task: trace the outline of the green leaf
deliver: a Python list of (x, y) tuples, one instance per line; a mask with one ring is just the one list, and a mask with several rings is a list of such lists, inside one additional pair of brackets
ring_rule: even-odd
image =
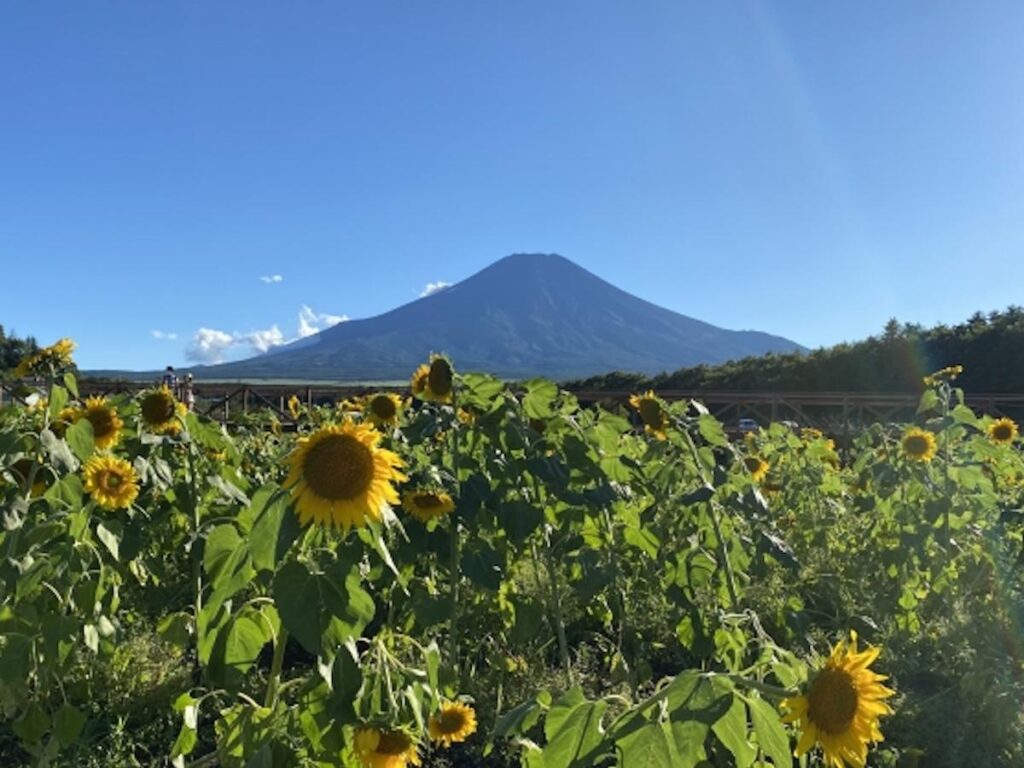
[(285, 628), (312, 654), (331, 653), (334, 647), (359, 634), (373, 616), (375, 609), (371, 596), (362, 589), (356, 567), (340, 561), (325, 572), (315, 574), (303, 563), (293, 561), (286, 564), (277, 572), (273, 582), (273, 595)]
[(928, 388), (922, 395), (916, 412), (918, 415), (939, 410), (941, 403), (938, 393), (934, 390)]
[(600, 701), (586, 702), (572, 709), (562, 721), (544, 749), (544, 761), (546, 768), (582, 768), (594, 765), (605, 736), (602, 726), (602, 719), (608, 703)]
[(123, 526), (118, 520), (107, 520), (97, 524), (96, 532), (99, 539), (105, 546), (115, 560), (119, 560), (119, 551), (120, 543), (123, 537)]
[(551, 418), (554, 414), (553, 403), (558, 394), (558, 389), (556, 383), (543, 379), (532, 379), (524, 383), (526, 391), (522, 401), (525, 413), (530, 418)]
[(720, 741), (732, 754), (735, 760), (736, 768), (747, 768), (752, 765), (757, 753), (747, 739), (747, 722), (746, 709), (743, 700), (733, 695), (731, 704), (726, 714), (712, 725), (712, 729)]
[(79, 392), (75, 375), (69, 371), (64, 374), (63, 379), (65, 388), (68, 390), (73, 397), (78, 398), (79, 396)]
[(246, 609), (239, 615), (234, 617), (219, 631), (210, 656), (209, 669), (212, 678), (230, 689), (237, 689), (243, 684), (245, 675), (255, 662), (266, 643), (271, 639), (266, 622), (252, 609)]
[(84, 462), (94, 452), (94, 429), (91, 422), (85, 418), (81, 418), (66, 429), (65, 438), (73, 453), (79, 460)]
[(187, 650), (191, 638), (192, 617), (184, 612), (176, 612), (163, 617), (157, 625), (157, 632), (163, 640), (183, 650)]
[(50, 388), (48, 408), (51, 421), (55, 420), (60, 412), (67, 404), (69, 398), (67, 390), (63, 387), (54, 383)]
[(253, 565), (258, 571), (265, 570), (273, 571), (286, 554), (301, 531), (298, 520), (291, 508), (288, 495), (275, 484), (269, 484), (261, 488), (253, 495), (251, 507), (253, 518), (252, 530), (249, 536), (249, 546)]
[(76, 741), (81, 732), (86, 721), (86, 715), (73, 706), (65, 704), (54, 714), (54, 732), (61, 745), (66, 747)]
[(678, 768), (694, 768), (707, 757), (704, 747), (709, 729), (707, 724), (694, 720), (670, 723)]
[(38, 704), (32, 703), (17, 721), (13, 723), (12, 729), (23, 742), (29, 745), (33, 745), (39, 742), (50, 729), (51, 725), (50, 717)]
[(79, 462), (65, 441), (60, 439), (50, 429), (44, 429), (39, 436), (41, 444), (53, 463), (54, 467), (68, 473), (75, 472), (79, 466)]
[(729, 443), (724, 431), (721, 423), (714, 417), (708, 414), (704, 414), (699, 417), (698, 424), (699, 430), (702, 437), (706, 442), (712, 445), (722, 447), (728, 447)]
[(621, 760), (618, 765), (622, 768), (675, 768), (669, 742), (662, 724), (658, 723), (651, 724), (632, 733), (616, 743), (621, 752)]
[(792, 759), (788, 736), (782, 724), (778, 711), (763, 699), (749, 698), (747, 702), (758, 743), (761, 749), (773, 762), (776, 768), (792, 768)]

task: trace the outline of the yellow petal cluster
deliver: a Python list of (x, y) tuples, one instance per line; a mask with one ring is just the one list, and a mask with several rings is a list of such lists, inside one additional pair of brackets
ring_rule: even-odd
[(385, 506), (399, 503), (398, 495), (391, 482), (407, 479), (398, 469), (404, 463), (395, 453), (377, 446), (382, 436), (369, 424), (345, 421), (339, 424), (326, 425), (308, 437), (300, 438), (289, 458), (290, 470), (285, 486), (290, 488), (296, 511), (302, 524), (330, 525), (346, 531), (351, 527), (365, 524), (369, 519), (380, 520)]
[(869, 744), (883, 740), (879, 725), (879, 718), (893, 712), (885, 700), (895, 693), (881, 683), (888, 678), (868, 669), (879, 655), (880, 649), (874, 646), (858, 653), (857, 634), (853, 632), (848, 643), (842, 640), (833, 648), (829, 657), (802, 695), (786, 699), (781, 703), (788, 713), (783, 717), (784, 722), (798, 722), (802, 732), (795, 753), (799, 758), (817, 745), (821, 748), (825, 765), (829, 768), (864, 768)]

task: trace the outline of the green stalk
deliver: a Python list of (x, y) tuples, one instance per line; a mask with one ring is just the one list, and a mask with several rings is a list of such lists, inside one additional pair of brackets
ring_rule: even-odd
[(449, 564), (450, 590), (450, 624), (447, 648), (448, 658), (455, 669), (459, 670), (458, 655), (458, 633), (460, 578), (460, 565), (461, 557), (458, 516), (461, 485), (459, 477), (459, 431), (457, 415), (457, 405), (453, 384), (452, 407), (455, 414), (455, 422), (452, 427), (451, 454), (452, 473), (457, 491), (455, 508), (449, 516), (450, 532)]
[(265, 707), (272, 708), (276, 705), (279, 692), (284, 655), (289, 634), (282, 623), (274, 640), (274, 652), (264, 702)]
[[(735, 577), (721, 531), (719, 508), (713, 499), (708, 502), (711, 515), (711, 519), (717, 541), (719, 558), (725, 571), (727, 587), (732, 605), (739, 605), (738, 591), (736, 585)], [(685, 428), (681, 430), (685, 438), (700, 478), (703, 483), (710, 485), (704, 471), (697, 448), (688, 429)]]

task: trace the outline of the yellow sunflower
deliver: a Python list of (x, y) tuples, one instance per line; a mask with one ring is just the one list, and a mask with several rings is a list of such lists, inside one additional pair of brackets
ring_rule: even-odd
[[(19, 489), (24, 489), (29, 477), (32, 474), (33, 460), (26, 457), (18, 460), (8, 468), (13, 476), (16, 484)], [(49, 484), (47, 480), (46, 470), (41, 464), (37, 469), (29, 496), (32, 498), (36, 498), (42, 495), (46, 490)]]
[(937, 452), (937, 443), (934, 435), (930, 432), (913, 426), (904, 435), (901, 442), (903, 453), (911, 460), (919, 462), (930, 462), (935, 456)]
[(355, 752), (362, 765), (368, 768), (405, 768), (410, 765), (417, 766), (421, 764), (416, 745), (412, 738), (402, 730), (383, 730), (373, 727), (360, 727), (355, 730), (354, 739)]
[(784, 722), (799, 722), (802, 732), (795, 753), (798, 757), (809, 751), (817, 742), (821, 747), (827, 768), (843, 768), (847, 765), (860, 768), (865, 765), (869, 743), (884, 740), (879, 725), (879, 717), (893, 713), (884, 700), (893, 695), (893, 691), (880, 683), (888, 677), (872, 672), (869, 668), (881, 651), (873, 646), (858, 654), (856, 633), (852, 631), (849, 643), (841, 641), (834, 647), (829, 657), (804, 694), (783, 700), (782, 705), (789, 711), (783, 718)]
[(421, 399), (430, 399), (423, 396), (427, 392), (430, 368), (427, 364), (422, 364), (416, 370), (411, 377), (410, 386), (411, 391), (414, 396)]
[(666, 433), (667, 421), (661, 404), (652, 389), (645, 393), (631, 395), (629, 401), (639, 414), (645, 426), (645, 430), (660, 440), (666, 439)]
[(144, 392), (141, 398), (140, 405), (143, 422), (153, 433), (160, 434), (177, 435), (181, 430), (181, 420), (187, 412), (185, 404), (178, 402), (168, 386), (164, 385)]
[(75, 348), (75, 344), (70, 338), (62, 338), (50, 346), (42, 349), (22, 359), (17, 366), (14, 373), (15, 377), (22, 378), (37, 374), (51, 372), (55, 369), (66, 368), (72, 364), (71, 355)]
[(476, 714), (473, 708), (461, 702), (444, 702), (438, 714), (430, 718), (428, 729), (432, 740), (441, 744), (445, 747), (449, 747), (454, 743), (463, 742), (477, 730)]
[(1018, 426), (1012, 419), (1006, 418), (1000, 418), (989, 425), (987, 431), (989, 438), (994, 442), (998, 444), (1010, 444), (1015, 440), (1018, 435)]
[(426, 523), (432, 519), (439, 518), (452, 512), (456, 506), (450, 495), (442, 491), (421, 488), (419, 489), (405, 491), (402, 500), (402, 506), (407, 512), (422, 523)]
[(298, 397), (294, 394), (289, 397), (287, 404), (287, 408), (293, 420), (298, 420), (301, 413), (301, 403)]
[(286, 486), (290, 487), (296, 510), (303, 525), (315, 522), (321, 525), (332, 525), (346, 531), (353, 525), (363, 525), (367, 519), (381, 520), (383, 505), (399, 503), (398, 495), (391, 483), (407, 479), (398, 469), (404, 462), (394, 453), (377, 446), (381, 436), (371, 425), (347, 422), (325, 426), (308, 437), (300, 438), (289, 458), (290, 468)]
[(451, 363), (444, 356), (432, 355), (429, 364), (423, 364), (413, 374), (410, 385), (413, 395), (421, 400), (443, 403), (451, 402), (452, 398), (454, 375)]
[(95, 456), (86, 462), (83, 472), (85, 489), (97, 503), (108, 509), (116, 509), (128, 507), (137, 497), (139, 490), (135, 471), (129, 463), (122, 459), (109, 456)]
[(769, 463), (757, 456), (749, 456), (744, 458), (744, 464), (755, 482), (759, 482), (767, 475), (769, 468)]
[(92, 424), (95, 446), (101, 450), (105, 450), (113, 446), (119, 441), (123, 424), (115, 408), (109, 405), (105, 397), (91, 397), (86, 400), (84, 408), (77, 416), (86, 418)]
[(392, 393), (376, 393), (365, 398), (361, 409), (365, 419), (376, 426), (386, 425), (391, 426), (397, 425), (402, 407), (402, 400), (399, 395)]

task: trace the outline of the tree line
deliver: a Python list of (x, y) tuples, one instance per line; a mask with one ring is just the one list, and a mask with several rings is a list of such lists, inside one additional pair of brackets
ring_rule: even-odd
[(853, 343), (844, 343), (803, 353), (771, 354), (740, 359), (717, 365), (700, 365), (650, 377), (640, 374), (616, 372), (568, 383), (568, 389), (605, 390), (677, 389), (713, 391), (820, 391), (919, 392), (923, 389), (922, 376), (947, 366), (962, 365), (964, 369), (956, 384), (974, 393), (1018, 392), (1024, 390), (1024, 307), (1010, 306), (1007, 310), (975, 314), (962, 323), (950, 326), (943, 324), (928, 328), (891, 319), (881, 334)]
[(2, 324), (0, 324), (0, 375), (9, 374), (13, 371), (23, 357), (34, 354), (39, 350), (39, 346), (35, 338), (31, 336), (20, 338), (13, 333), (8, 334)]

